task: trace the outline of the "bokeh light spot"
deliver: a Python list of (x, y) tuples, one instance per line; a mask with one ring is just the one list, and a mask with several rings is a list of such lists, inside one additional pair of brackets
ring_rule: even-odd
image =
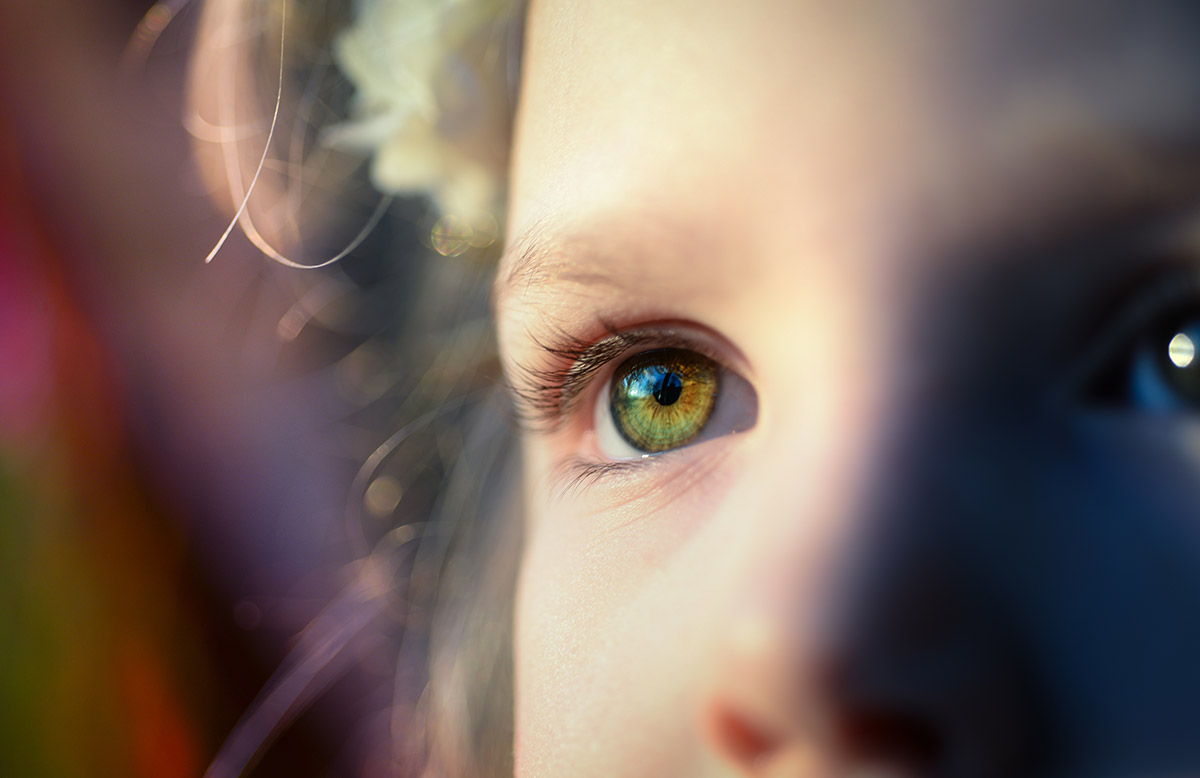
[(483, 213), (469, 219), (451, 214), (441, 217), (434, 225), (431, 232), (431, 244), (438, 253), (444, 256), (458, 256), (471, 249), (487, 248), (497, 240), (499, 229), (496, 220), (491, 214)]
[(390, 476), (382, 476), (371, 482), (366, 491), (364, 498), (365, 507), (368, 513), (376, 518), (385, 518), (391, 515), (398, 505), (403, 495), (403, 490), (398, 481)]
[(1195, 345), (1191, 338), (1187, 335), (1183, 333), (1177, 333), (1170, 341), (1168, 349), (1168, 354), (1171, 361), (1174, 365), (1180, 368), (1185, 368), (1191, 365), (1195, 357)]

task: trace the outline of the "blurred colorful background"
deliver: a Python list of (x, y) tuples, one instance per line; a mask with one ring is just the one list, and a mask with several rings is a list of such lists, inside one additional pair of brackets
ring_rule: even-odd
[[(345, 500), (359, 467), (413, 408), (402, 405), (414, 376), (388, 369), (395, 357), (374, 346), (377, 333), (392, 325), (415, 269), (378, 245), (416, 245), (421, 208), (382, 225), (366, 249), (327, 273), (298, 273), (270, 263), (236, 233), (211, 265), (202, 262), (226, 223), (193, 167), (191, 142), (181, 122), (190, 7), (155, 46), (150, 65), (131, 74), (120, 62), (150, 3), (133, 0), (1, 0), (0, 5), (0, 776), (200, 776), (310, 623), (346, 587), (364, 550), (406, 510), (419, 514), (430, 498), (418, 484), (384, 477), (373, 482), (359, 528), (347, 532)], [(387, 775), (396, 646), (385, 629), (350, 642), (352, 657), (305, 694), (315, 700), (257, 762), (253, 775)], [(375, 200), (363, 190), (360, 203), (367, 212)]]

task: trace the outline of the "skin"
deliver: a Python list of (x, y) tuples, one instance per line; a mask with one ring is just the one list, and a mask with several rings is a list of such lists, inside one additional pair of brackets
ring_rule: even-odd
[(844, 775), (869, 768), (928, 775), (1149, 776), (1200, 773), (1193, 701), (1200, 698), (1200, 535), (1194, 526), (1200, 430), (1192, 413), (1162, 413), (1096, 388), (1108, 372), (1122, 382), (1130, 350), (1159, 314), (1130, 318), (1146, 279), (1178, 291), (1196, 252), (1187, 207), (1195, 201), (1200, 100), (1200, 19), (1181, 2), (684, 3), (677, 0), (535, 0), (530, 8), (511, 186), (510, 243), (496, 286), (500, 347), (518, 391), (532, 392), (529, 369), (566, 369), (540, 346), (562, 331), (588, 344), (615, 330), (670, 329), (746, 380), (758, 405), (754, 426), (582, 479), (571, 463), (606, 461), (594, 429), (608, 371), (600, 370), (558, 424), (526, 434), (528, 524), (516, 623), (516, 773), (523, 776)]

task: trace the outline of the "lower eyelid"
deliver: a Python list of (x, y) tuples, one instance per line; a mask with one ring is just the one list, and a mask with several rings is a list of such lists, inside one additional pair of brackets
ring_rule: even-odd
[(663, 463), (660, 458), (650, 457), (643, 459), (610, 461), (579, 456), (574, 456), (560, 464), (553, 472), (550, 479), (556, 497), (560, 499), (568, 496), (581, 489), (600, 483), (608, 483), (642, 475), (654, 468), (662, 467)]
[(589, 460), (579, 456), (569, 458), (548, 474), (547, 483), (552, 501), (570, 501), (571, 510), (582, 516), (620, 516), (620, 521), (609, 529), (650, 519), (657, 512), (690, 495), (710, 494), (725, 481), (717, 474), (729, 471), (728, 458), (734, 450), (733, 446), (721, 445), (715, 439), (644, 459), (610, 462)]

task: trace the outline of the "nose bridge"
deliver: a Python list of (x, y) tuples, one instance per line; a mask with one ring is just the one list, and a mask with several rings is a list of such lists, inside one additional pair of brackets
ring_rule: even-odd
[(969, 460), (980, 453), (966, 450), (959, 440), (985, 434), (970, 429), (967, 419), (931, 413), (916, 402), (896, 407), (877, 423), (870, 443), (853, 474), (853, 496), (844, 503), (844, 514), (838, 518), (845, 526), (839, 546), (831, 551), (836, 559), (825, 595), (831, 599), (831, 632), (852, 648), (867, 642), (857, 635), (870, 632), (877, 639), (905, 634), (916, 640), (918, 632), (943, 623), (960, 610), (971, 576), (970, 544), (961, 543), (963, 534), (971, 532), (972, 502), (963, 492), (970, 489)]
[(827, 585), (818, 687), (835, 719), (842, 716), (841, 745), (852, 750), (919, 748), (925, 759), (935, 759), (939, 774), (1040, 774), (1053, 760), (1048, 704), (1022, 602), (995, 588), (997, 568), (1015, 574), (1022, 563), (1022, 516), (1005, 494), (1020, 489), (1019, 456), (1025, 425), (1020, 411), (995, 402), (984, 408), (953, 399), (965, 393), (926, 381), (913, 383), (877, 421), (871, 447), (857, 470), (858, 495), (842, 518), (847, 524)]
[[(1005, 555), (1006, 551), (977, 541), (993, 521), (978, 492), (977, 477), (998, 479), (1002, 461), (988, 462), (989, 450), (1003, 451), (1003, 443), (990, 439), (989, 424), (933, 398), (927, 391), (897, 392), (841, 427), (850, 431), (816, 477), (804, 481), (814, 490), (793, 500), (793, 514), (776, 519), (790, 533), (769, 550), (776, 563), (774, 611), (800, 639), (792, 645), (794, 707), (805, 729), (820, 731), (846, 759), (918, 764), (917, 775), (1032, 775), (1049, 758), (1038, 682), (1010, 607), (990, 593), (977, 554)], [(782, 465), (771, 477), (795, 491)], [(811, 456), (798, 453), (792, 464)]]
[[(962, 520), (949, 520), (950, 514), (961, 513), (967, 502), (961, 493), (972, 476), (963, 455), (977, 455), (980, 434), (968, 411), (953, 403), (957, 389), (935, 379), (941, 372), (932, 357), (905, 345), (911, 326), (899, 326), (858, 351), (841, 339), (842, 349), (828, 347), (821, 362), (804, 366), (823, 375), (818, 385), (781, 394), (802, 398), (784, 417), (767, 419), (770, 468), (760, 471), (753, 486), (772, 515), (775, 531), (761, 533), (763, 547), (751, 552), (776, 559), (779, 567), (820, 567), (814, 575), (826, 579), (822, 601), (845, 600), (851, 591), (863, 592), (868, 580), (882, 580), (884, 576), (905, 576), (908, 566), (925, 567), (919, 560), (931, 554), (949, 560), (953, 533), (963, 531)], [(799, 573), (793, 584), (813, 584), (813, 576)]]
[(1049, 754), (1039, 711), (1045, 710), (1030, 658), (1026, 654), (1018, 618), (978, 573), (988, 565), (978, 556), (983, 550), (1020, 564), (1015, 549), (989, 548), (974, 536), (988, 532), (987, 501), (977, 492), (977, 476), (995, 477), (1004, 457), (989, 463), (989, 451), (1003, 448), (984, 424), (973, 424), (969, 414), (949, 409), (933, 412), (914, 403), (889, 427), (860, 471), (860, 491), (827, 585), (819, 686), (835, 718), (842, 718), (840, 738), (847, 749), (917, 748), (948, 775), (1027, 774)]

